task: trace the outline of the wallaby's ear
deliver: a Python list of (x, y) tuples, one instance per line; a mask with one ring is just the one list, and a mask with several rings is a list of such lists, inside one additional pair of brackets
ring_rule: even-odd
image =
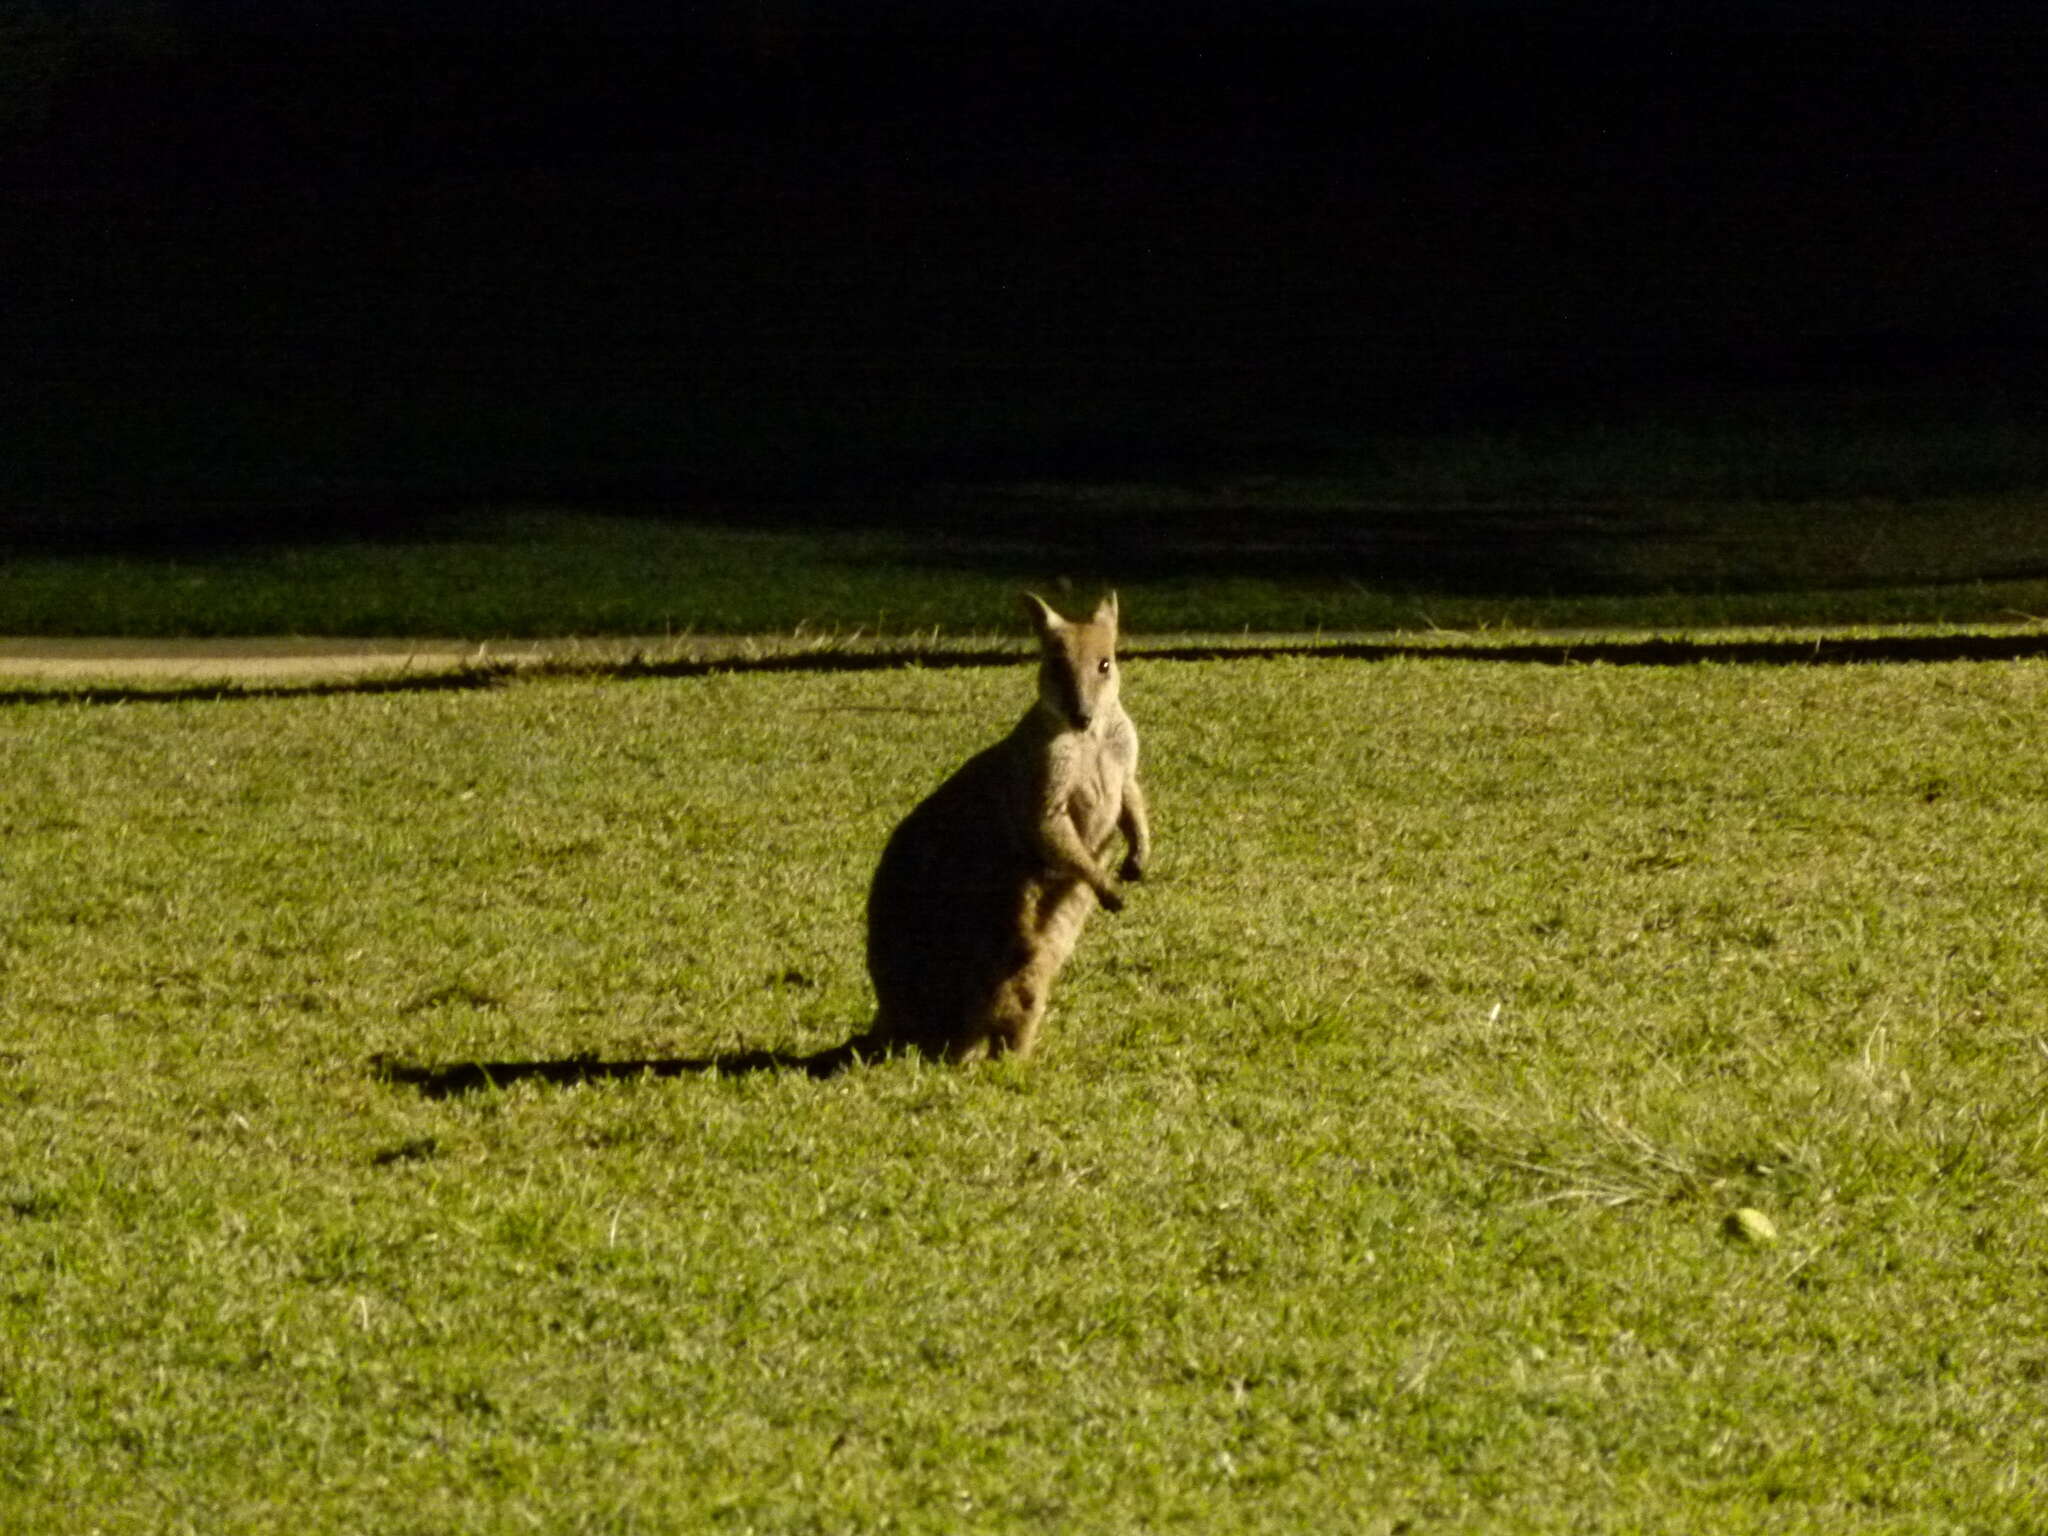
[(1066, 627), (1066, 621), (1043, 600), (1036, 595), (1027, 591), (1021, 594), (1021, 603), (1028, 617), (1041, 638), (1049, 639)]
[(1100, 600), (1093, 616), (1092, 622), (1100, 624), (1106, 623), (1112, 630), (1117, 627), (1119, 613), (1117, 593), (1112, 589)]

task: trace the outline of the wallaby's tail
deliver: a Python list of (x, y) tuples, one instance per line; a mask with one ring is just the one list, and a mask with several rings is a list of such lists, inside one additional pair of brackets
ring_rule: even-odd
[(370, 1063), (372, 1074), (381, 1081), (413, 1087), (429, 1098), (441, 1098), (528, 1081), (543, 1081), (563, 1086), (592, 1081), (703, 1074), (735, 1076), (768, 1071), (795, 1071), (822, 1080), (890, 1053), (890, 1048), (873, 1029), (857, 1034), (841, 1045), (812, 1053), (760, 1050), (728, 1052), (706, 1057), (602, 1060), (591, 1054), (551, 1060), (462, 1061), (436, 1064), (411, 1063), (380, 1053)]
[(849, 1041), (838, 1046), (815, 1052), (808, 1055), (789, 1058), (786, 1065), (815, 1079), (826, 1079), (836, 1076), (861, 1062), (863, 1058), (857, 1051), (853, 1042)]
[(849, 1068), (878, 1060), (896, 1048), (884, 1036), (879, 1027), (874, 1027), (855, 1035), (839, 1045), (804, 1056), (789, 1058), (787, 1064), (801, 1069), (814, 1078), (823, 1079), (835, 1076)]

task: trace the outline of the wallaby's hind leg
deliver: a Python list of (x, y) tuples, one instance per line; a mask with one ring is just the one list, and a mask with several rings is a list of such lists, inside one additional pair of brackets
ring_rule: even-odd
[(1039, 962), (1036, 947), (1028, 940), (1018, 943), (1007, 967), (999, 974), (990, 989), (954, 1028), (943, 1054), (949, 1062), (964, 1063), (1011, 1054), (1028, 1055), (1044, 1006), (1047, 977), (1042, 982), (1035, 973)]
[(1038, 1029), (1044, 1013), (1050, 977), (1039, 978), (1032, 968), (1004, 980), (993, 1001), (986, 1040), (988, 1054), (991, 1058), (1013, 1054), (1021, 1058), (1028, 1056), (1034, 1048)]
[(1077, 882), (1050, 898), (1038, 911), (1037, 931), (1021, 944), (1016, 966), (1000, 981), (990, 1004), (987, 1033), (989, 1055), (1014, 1054), (1024, 1058), (1033, 1050), (1054, 981), (1066, 963), (1098, 898), (1088, 886)]

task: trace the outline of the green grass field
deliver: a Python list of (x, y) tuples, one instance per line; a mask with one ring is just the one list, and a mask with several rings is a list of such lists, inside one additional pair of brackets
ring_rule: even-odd
[[(1155, 880), (1085, 938), (1033, 1062), (953, 1071), (896, 1061), (821, 1082), (793, 1073), (606, 1077), (601, 1065), (831, 1044), (867, 1020), (858, 926), (865, 876), (893, 818), (1022, 707), (1023, 669), (532, 680), (474, 691), (0, 707), (0, 1531), (584, 1531), (2037, 1531), (2047, 1502), (2048, 1358), (2048, 792), (2038, 751), (2048, 664), (1616, 667), (1296, 658), (1132, 663), (1124, 694), (1144, 736), (1160, 846)], [(433, 1097), (372, 1071), (378, 1053), (416, 1064), (585, 1061), (589, 1078)], [(1780, 1237), (1759, 1245), (1723, 1230), (1738, 1207), (1764, 1211)]]
[(1900, 502), (1367, 506), (1341, 485), (1309, 482), (1196, 490), (1159, 486), (1035, 486), (951, 495), (914, 510), (808, 504), (695, 521), (558, 508), (468, 512), (426, 519), (409, 536), (150, 550), (33, 549), (0, 561), (0, 635), (215, 636), (258, 635), (511, 637), (805, 633), (820, 635), (1011, 634), (1020, 584), (1085, 595), (1113, 583), (1142, 632), (1324, 632), (2012, 622), (2048, 616), (2048, 520), (2035, 496)]
[(386, 384), (0, 385), (0, 635), (308, 635), (505, 637), (789, 632), (1012, 632), (1018, 584), (1116, 585), (1145, 633), (2006, 622), (2048, 610), (2048, 393), (2032, 382), (1726, 390), (1690, 399), (1560, 398), (1514, 411), (1422, 409), (1386, 379), (1171, 378), (983, 372), (908, 377), (883, 370), (846, 377)]

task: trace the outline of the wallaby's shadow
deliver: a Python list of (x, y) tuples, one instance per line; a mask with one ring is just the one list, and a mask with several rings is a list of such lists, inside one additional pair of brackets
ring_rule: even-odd
[(866, 1046), (859, 1036), (840, 1045), (810, 1053), (759, 1050), (725, 1052), (699, 1057), (603, 1059), (591, 1053), (552, 1059), (412, 1063), (381, 1053), (371, 1059), (371, 1072), (379, 1081), (416, 1088), (426, 1098), (445, 1098), (531, 1080), (566, 1086), (596, 1081), (693, 1075), (739, 1076), (768, 1071), (794, 1072), (822, 1080), (889, 1053), (880, 1048)]

